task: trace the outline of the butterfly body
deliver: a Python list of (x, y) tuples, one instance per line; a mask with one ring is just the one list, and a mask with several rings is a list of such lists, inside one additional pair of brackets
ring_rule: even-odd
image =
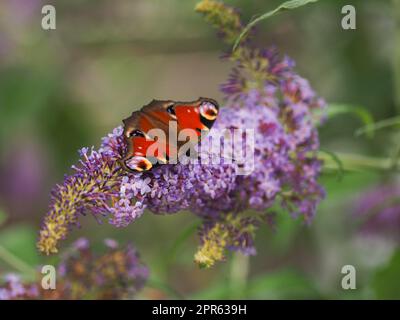
[(124, 126), (124, 138), (127, 145), (127, 150), (120, 162), (124, 169), (131, 172), (139, 172), (151, 170), (157, 164), (164, 164), (169, 163), (171, 158), (175, 159), (180, 156), (180, 149), (188, 140), (180, 140), (176, 138), (182, 135), (195, 136), (198, 141), (203, 133), (211, 128), (218, 114), (219, 106), (215, 100), (207, 98), (199, 98), (198, 100), (189, 102), (178, 102), (170, 100), (154, 100), (144, 106), (141, 110), (133, 112), (131, 116), (123, 120)]

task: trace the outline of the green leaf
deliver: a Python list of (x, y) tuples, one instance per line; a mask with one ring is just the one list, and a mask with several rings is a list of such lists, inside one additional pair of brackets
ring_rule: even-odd
[(344, 166), (342, 161), (339, 156), (335, 153), (331, 151), (320, 149), (319, 153), (323, 153), (329, 156), (329, 157), (337, 166), (338, 176), (338, 180), (341, 180), (343, 176), (344, 172)]
[(384, 129), (389, 127), (400, 126), (400, 116), (396, 116), (396, 117), (389, 118), (384, 120), (373, 123), (370, 123), (356, 130), (355, 134), (358, 136), (365, 134), (369, 135), (379, 130)]
[(372, 281), (372, 287), (378, 299), (400, 299), (400, 287), (399, 283), (400, 273), (400, 250), (397, 250), (392, 257), (388, 265), (376, 273)]
[(269, 273), (255, 278), (251, 280), (248, 286), (248, 298), (253, 299), (306, 299), (319, 298), (320, 295), (317, 290), (313, 287), (312, 282), (303, 275), (297, 272), (288, 269), (280, 271)]
[[(365, 126), (369, 126), (374, 124), (374, 120), (373, 117), (370, 112), (363, 107), (345, 104), (329, 104), (327, 110), (327, 114), (328, 118), (332, 118), (338, 115), (347, 114), (352, 114), (359, 118), (363, 123)], [(366, 134), (371, 138), (372, 136), (373, 138), (373, 131), (371, 131)]]
[(373, 171), (369, 170), (364, 172), (355, 172), (353, 171), (347, 172), (342, 181), (338, 181), (338, 180), (326, 175), (321, 177), (320, 182), (324, 187), (326, 191), (327, 196), (325, 201), (321, 202), (320, 206), (321, 210), (320, 212), (324, 212), (334, 204), (337, 205), (345, 203), (349, 201), (354, 198), (354, 190), (362, 190), (367, 188), (376, 183), (381, 177), (380, 173)]
[[(361, 171), (365, 172), (376, 171), (386, 171), (391, 168), (390, 159), (385, 158), (381, 158), (356, 154), (340, 153), (336, 153), (336, 156), (341, 160), (344, 171)], [(318, 158), (324, 161), (324, 169), (330, 169), (332, 168), (330, 156), (326, 156), (323, 152), (318, 152)]]
[(14, 226), (16, 227), (11, 227), (5, 230), (0, 233), (0, 241), (1, 247), (5, 250), (11, 255), (15, 257), (19, 260), (24, 264), (28, 266), (35, 267), (39, 264), (39, 257), (36, 250), (36, 242), (37, 234), (35, 230), (31, 227), (27, 226)]
[(238, 37), (235, 42), (233, 47), (233, 51), (235, 51), (243, 37), (250, 31), (250, 29), (260, 22), (260, 21), (265, 20), (283, 11), (295, 9), (299, 7), (303, 6), (307, 4), (316, 2), (319, 0), (290, 0), (292, 1), (287, 1), (283, 3), (279, 6), (273, 10), (268, 12), (249, 22)]

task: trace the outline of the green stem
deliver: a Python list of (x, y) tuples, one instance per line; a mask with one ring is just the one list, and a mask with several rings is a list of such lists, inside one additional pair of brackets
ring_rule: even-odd
[(320, 0), (289, 0), (291, 1), (286, 1), (273, 10), (263, 14), (260, 16), (252, 20), (245, 26), (240, 34), (235, 41), (233, 47), (232, 51), (234, 52), (237, 48), (239, 44), (246, 34), (257, 24), (261, 21), (269, 18), (281, 12), (298, 8), (307, 4), (312, 3), (319, 1)]
[(397, 113), (400, 113), (400, 0), (393, 0), (393, 9), (395, 21), (395, 29), (394, 42), (395, 44), (394, 48), (393, 61), (393, 77), (394, 87), (395, 101)]
[[(393, 169), (393, 161), (389, 158), (379, 158), (355, 154), (341, 153), (335, 153), (340, 160), (343, 165), (343, 169), (347, 171), (364, 171), (368, 170), (383, 171), (387, 171)], [(329, 169), (337, 169), (338, 165), (332, 158), (332, 157), (325, 153), (319, 153), (318, 158), (324, 161), (324, 168)]]
[(0, 259), (1, 259), (14, 268), (23, 274), (30, 278), (34, 278), (36, 274), (36, 273), (35, 269), (30, 266), (22, 260), (9, 251), (7, 249), (0, 245)]
[(234, 252), (232, 258), (230, 274), (230, 280), (231, 290), (230, 290), (232, 297), (236, 299), (245, 298), (244, 296), (246, 291), (249, 269), (249, 256), (243, 254), (239, 252)]
[(370, 134), (382, 129), (385, 129), (390, 127), (399, 126), (400, 124), (400, 116), (396, 116), (394, 117), (385, 119), (365, 126), (356, 130), (355, 135), (358, 136), (364, 134)]

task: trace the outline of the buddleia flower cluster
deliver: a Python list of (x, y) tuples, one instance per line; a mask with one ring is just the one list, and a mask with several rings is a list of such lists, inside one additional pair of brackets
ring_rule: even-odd
[(204, 14), (205, 20), (212, 25), (217, 28), (218, 34), (220, 37), (228, 43), (233, 43), (239, 35), (243, 27), (243, 25), (239, 15), (239, 11), (235, 8), (231, 6), (226, 5), (222, 2), (209, 0), (203, 0), (196, 4), (195, 10), (200, 13)]
[(36, 299), (39, 295), (39, 290), (37, 284), (24, 284), (19, 276), (15, 274), (7, 274), (4, 278), (4, 284), (0, 286), (0, 300), (6, 300), (29, 299)]
[(398, 231), (400, 226), (400, 186), (398, 182), (394, 181), (390, 181), (375, 186), (366, 191), (357, 199), (353, 213), (353, 217), (358, 224), (359, 230), (363, 235), (374, 236), (389, 238), (396, 241), (400, 241), (400, 236)]
[(33, 299), (70, 299), (74, 300), (81, 299), (132, 299), (143, 287), (148, 277), (148, 269), (141, 261), (135, 248), (131, 245), (120, 247), (116, 240), (108, 239), (104, 240), (106, 249), (104, 253), (100, 254), (96, 253), (90, 246), (89, 241), (85, 238), (80, 238), (69, 247), (63, 255), (56, 271), (56, 275), (55, 288), (44, 289), (41, 284), (42, 280), (32, 283), (25, 283), (16, 275), (11, 274), (6, 276), (4, 285), (0, 285), (0, 300)]
[[(238, 175), (238, 166), (234, 162), (174, 164), (163, 165), (143, 173), (129, 173), (120, 168), (118, 161), (125, 153), (126, 147), (120, 126), (102, 140), (99, 150), (85, 148), (80, 151), (81, 159), (78, 166), (73, 167), (74, 173), (66, 177), (64, 181), (53, 190), (51, 203), (40, 233), (38, 248), (46, 254), (57, 252), (58, 242), (66, 237), (70, 227), (79, 223), (78, 218), (88, 212), (98, 219), (104, 218), (117, 227), (126, 226), (141, 216), (145, 209), (155, 214), (173, 214), (183, 210), (190, 211), (204, 222), (199, 230), (200, 244), (194, 260), (201, 266), (208, 267), (225, 258), (225, 250), (234, 250), (249, 254), (255, 254), (254, 240), (255, 232), (260, 225), (273, 223), (276, 206), (286, 209), (293, 217), (301, 217), (307, 224), (312, 221), (318, 204), (324, 195), (324, 190), (317, 182), (322, 166), (317, 156), (319, 145), (317, 128), (326, 103), (314, 93), (307, 80), (295, 73), (293, 60), (282, 56), (274, 49), (260, 49), (245, 41), (235, 52), (224, 55), (224, 59), (230, 59), (235, 65), (227, 82), (220, 87), (225, 96), (225, 102), (209, 135), (219, 129), (251, 129), (254, 133), (254, 152), (248, 156), (254, 158), (254, 170), (248, 175)], [(233, 42), (233, 36), (238, 34), (242, 25), (237, 11), (219, 2), (208, 0), (200, 2), (197, 8), (211, 24), (217, 27), (226, 42)]]

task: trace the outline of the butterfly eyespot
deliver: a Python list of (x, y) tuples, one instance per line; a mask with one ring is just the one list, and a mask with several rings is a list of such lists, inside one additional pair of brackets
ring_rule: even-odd
[(200, 112), (201, 116), (208, 120), (212, 121), (215, 120), (218, 114), (218, 108), (213, 104), (209, 102), (203, 102), (200, 106)]
[(172, 104), (167, 107), (167, 112), (172, 115), (175, 115), (174, 104)]
[(151, 169), (153, 165), (152, 164), (147, 158), (139, 156), (135, 156), (125, 161), (125, 166), (131, 170), (139, 172), (147, 171)]
[(135, 129), (137, 130), (134, 130), (129, 133), (129, 137), (145, 137), (144, 133), (142, 131)]

